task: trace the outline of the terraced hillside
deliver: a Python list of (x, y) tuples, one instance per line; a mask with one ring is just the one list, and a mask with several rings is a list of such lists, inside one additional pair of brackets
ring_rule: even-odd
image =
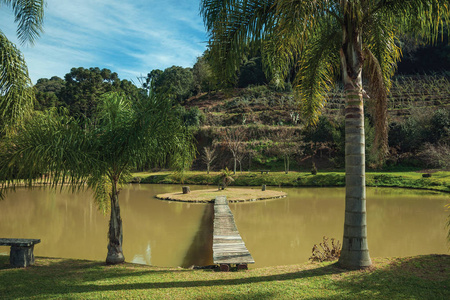
[[(287, 91), (275, 91), (266, 86), (256, 86), (243, 89), (237, 89), (203, 94), (189, 99), (186, 103), (187, 108), (197, 106), (204, 115), (201, 126), (197, 133), (199, 159), (194, 164), (194, 168), (203, 168), (202, 155), (204, 147), (216, 147), (217, 153), (221, 158), (220, 168), (227, 166), (231, 168), (232, 157), (224, 142), (225, 127), (230, 129), (240, 127), (245, 133), (242, 138), (243, 154), (246, 158), (240, 158), (241, 162), (246, 161), (244, 169), (250, 168), (252, 164), (260, 168), (276, 165), (280, 168), (284, 167), (280, 149), (280, 140), (276, 138), (282, 132), (289, 131), (287, 138), (303, 136), (303, 150), (292, 154), (293, 159), (296, 164), (308, 168), (312, 166), (312, 162), (326, 166), (337, 166), (336, 162), (330, 164), (330, 159), (342, 154), (335, 141), (331, 142), (331, 133), (311, 137), (311, 132), (316, 129), (306, 128), (299, 111), (299, 106), (292, 92)], [(450, 77), (443, 75), (416, 75), (414, 76), (399, 76), (394, 79), (389, 95), (388, 110), (391, 121), (397, 121), (407, 118), (415, 109), (429, 112), (441, 108), (450, 109)], [(342, 88), (338, 86), (328, 93), (328, 101), (321, 114), (332, 122), (338, 123), (342, 121), (344, 106), (344, 94)], [(293, 138), (292, 143), (297, 143)], [(343, 134), (335, 131), (335, 134)]]

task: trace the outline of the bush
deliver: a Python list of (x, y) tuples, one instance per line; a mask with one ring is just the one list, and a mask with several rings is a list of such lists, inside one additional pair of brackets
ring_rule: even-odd
[(435, 111), (431, 119), (430, 124), (431, 122), (430, 130), (431, 138), (430, 142), (434, 143), (438, 142), (443, 139), (448, 139), (450, 135), (450, 109), (446, 108), (448, 109), (440, 109)]
[(331, 238), (331, 248), (328, 243), (328, 238), (324, 236), (323, 238), (323, 242), (319, 244), (321, 248), (321, 249), (315, 244), (312, 249), (312, 255), (309, 259), (313, 261), (323, 262), (324, 261), (331, 261), (336, 260), (340, 257), (341, 249), (341, 245), (339, 241), (336, 241), (336, 244), (334, 238)]
[(450, 146), (444, 144), (440, 145), (440, 144), (436, 145), (427, 143), (423, 147), (421, 153), (420, 151), (419, 157), (425, 162), (428, 167), (439, 168), (447, 169), (450, 168)]
[(192, 107), (188, 109), (184, 109), (186, 108), (182, 106), (177, 106), (176, 110), (177, 109), (180, 116), (183, 119), (185, 126), (190, 127), (190, 126), (197, 127), (204, 123), (206, 118), (203, 112), (197, 107)]
[(411, 116), (404, 121), (390, 124), (389, 137), (389, 145), (392, 147), (396, 147), (402, 152), (414, 152), (419, 150), (421, 145), (425, 143), (436, 143), (440, 141), (444, 142), (449, 138), (450, 122), (450, 109), (441, 109), (431, 112), (428, 110), (420, 109), (422, 110), (415, 109), (417, 110), (411, 110)]

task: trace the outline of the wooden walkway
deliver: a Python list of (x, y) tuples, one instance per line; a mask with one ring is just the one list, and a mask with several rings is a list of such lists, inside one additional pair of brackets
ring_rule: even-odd
[(247, 269), (247, 264), (255, 263), (250, 253), (247, 249), (236, 227), (233, 215), (229, 207), (228, 202), (225, 196), (219, 196), (215, 198), (214, 207), (214, 218), (213, 241), (213, 258), (214, 264), (219, 264), (222, 271), (228, 271), (231, 264), (236, 264), (238, 269)]

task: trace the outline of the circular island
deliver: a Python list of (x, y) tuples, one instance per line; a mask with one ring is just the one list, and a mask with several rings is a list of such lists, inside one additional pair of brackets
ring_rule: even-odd
[(286, 197), (287, 193), (279, 191), (275, 191), (269, 190), (262, 191), (261, 189), (227, 188), (223, 190), (214, 189), (202, 190), (193, 190), (186, 194), (181, 193), (183, 192), (160, 194), (156, 195), (156, 198), (163, 200), (184, 202), (203, 203), (213, 202), (217, 196), (226, 196), (229, 203), (230, 202), (244, 202), (261, 200), (274, 199)]

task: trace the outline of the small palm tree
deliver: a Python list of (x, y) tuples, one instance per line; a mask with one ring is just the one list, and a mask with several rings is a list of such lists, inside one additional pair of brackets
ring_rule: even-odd
[[(0, 130), (3, 131), (15, 123), (21, 120), (33, 109), (34, 93), (25, 60), (21, 52), (0, 30), (0, 115), (1, 119), (0, 124)], [(43, 18), (44, 14), (44, 0), (0, 0), (0, 8), (9, 7), (13, 10), (15, 17), (17, 24), (17, 34), (19, 39), (22, 44), (28, 43), (32, 44), (42, 31)]]
[(14, 186), (19, 178), (31, 185), (37, 180), (37, 174), (47, 174), (52, 187), (62, 186), (68, 183), (73, 191), (86, 186), (93, 190), (95, 200), (102, 209), (110, 208), (110, 216), (108, 239), (108, 252), (106, 261), (109, 265), (124, 262), (122, 220), (120, 215), (119, 196), (121, 186), (129, 181), (131, 169), (150, 164), (170, 165), (182, 167), (192, 159), (194, 153), (192, 136), (183, 126), (179, 118), (175, 115), (170, 102), (153, 95), (146, 99), (133, 100), (116, 93), (103, 95), (99, 109), (95, 125), (88, 126), (85, 131), (75, 119), (52, 111), (40, 114), (25, 122), (16, 133), (5, 139), (0, 147), (0, 173), (2, 177), (3, 188)]
[(222, 189), (226, 189), (228, 185), (232, 183), (234, 180), (231, 175), (232, 175), (232, 171), (230, 170), (226, 167), (226, 168), (221, 170), (220, 178), (222, 186)]
[[(260, 47), (266, 72), (274, 83), (281, 83), (295, 69), (294, 89), (301, 100), (303, 112), (314, 122), (325, 103), (325, 92), (331, 88), (336, 78), (340, 76), (343, 82), (346, 95), (345, 119), (346, 137), (346, 205), (343, 246), (339, 262), (343, 266), (349, 268), (362, 268), (371, 265), (366, 235), (365, 172), (364, 103), (363, 95), (367, 94), (375, 101), (377, 134), (376, 141), (382, 157), (387, 150), (386, 108), (387, 95), (401, 52), (397, 42), (399, 36), (406, 33), (429, 42), (437, 41), (442, 24), (448, 24), (450, 17), (448, 0), (322, 0), (318, 1), (302, 0), (201, 0), (201, 12), (210, 35), (210, 54), (214, 68), (222, 78), (231, 78), (235, 75), (243, 54), (251, 45)], [(363, 86), (363, 70), (368, 81), (367, 92)]]

